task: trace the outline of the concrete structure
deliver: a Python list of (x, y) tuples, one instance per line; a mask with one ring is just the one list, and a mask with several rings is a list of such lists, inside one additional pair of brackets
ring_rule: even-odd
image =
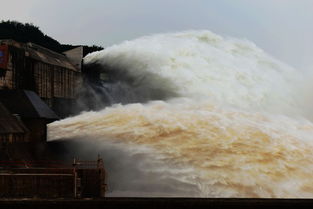
[[(48, 106), (54, 110), (59, 116), (65, 116), (69, 115), (76, 97), (76, 92), (81, 79), (81, 70), (78, 64), (79, 55), (82, 49), (75, 49), (65, 52), (71, 57), (69, 58), (62, 54), (57, 53), (33, 43), (20, 43), (13, 40), (0, 40), (0, 89), (23, 89), (33, 91), (38, 94), (40, 98), (46, 102)], [(76, 63), (76, 67), (72, 62)]]
[(28, 141), (35, 142), (46, 142), (47, 138), (47, 124), (60, 118), (47, 106), (47, 104), (42, 101), (37, 94), (31, 91), (25, 90), (0, 90), (0, 102), (5, 105), (11, 114), (19, 117), (21, 122), (25, 125), (30, 132)]
[(83, 46), (78, 46), (80, 47), (77, 47), (73, 49), (66, 51), (63, 52), (64, 55), (65, 53), (65, 55), (74, 66), (81, 71), (82, 67), (83, 51)]
[(29, 131), (20, 120), (12, 115), (5, 107), (1, 102), (0, 105), (0, 148), (4, 146), (8, 143), (21, 142), (28, 141), (29, 137), (29, 135), (28, 137)]
[[(47, 148), (47, 124), (71, 114), (81, 79), (81, 62), (84, 48), (80, 47), (64, 52), (67, 56), (52, 51), (32, 43), (21, 43), (11, 40), (0, 40), (0, 198), (66, 198), (103, 197), (105, 192), (105, 173), (102, 160), (100, 158), (96, 161), (75, 161), (71, 166), (48, 161), (59, 158)], [(35, 163), (36, 159), (40, 162)]]

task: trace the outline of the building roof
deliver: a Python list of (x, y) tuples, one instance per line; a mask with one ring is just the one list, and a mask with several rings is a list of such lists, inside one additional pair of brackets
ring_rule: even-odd
[(74, 71), (79, 71), (79, 69), (74, 66), (69, 59), (65, 55), (58, 53), (46, 48), (36, 44), (30, 42), (25, 44), (25, 43), (16, 42), (16, 41), (10, 39), (6, 39), (4, 40), (0, 40), (0, 43), (10, 45), (8, 46), (13, 46), (17, 48), (24, 49), (25, 51), (25, 56), (28, 56), (36, 60), (49, 64), (62, 67), (73, 70)]
[(17, 134), (24, 134), (28, 132), (27, 128), (24, 126), (22, 122), (10, 114), (10, 113), (1, 102), (0, 104), (0, 134), (10, 134), (14, 133)]
[(42, 118), (50, 120), (56, 120), (60, 118), (48, 107), (46, 103), (41, 100), (41, 99), (35, 92), (26, 90), (0, 90), (0, 102), (2, 102), (12, 114), (18, 114), (20, 117), (25, 118)]

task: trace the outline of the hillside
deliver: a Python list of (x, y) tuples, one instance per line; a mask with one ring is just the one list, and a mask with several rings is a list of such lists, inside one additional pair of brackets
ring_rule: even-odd
[[(30, 23), (22, 23), (15, 21), (3, 21), (1, 22), (0, 23), (0, 39), (13, 39), (17, 41), (25, 43), (27, 42), (31, 42), (42, 46), (57, 52), (61, 53), (67, 50), (77, 47), (76, 45), (62, 44), (60, 43), (56, 40), (49, 36), (45, 34), (36, 26)], [(94, 45), (92, 46), (83, 45), (84, 49), (84, 56), (89, 53), (95, 51), (102, 50), (103, 48), (104, 47)]]

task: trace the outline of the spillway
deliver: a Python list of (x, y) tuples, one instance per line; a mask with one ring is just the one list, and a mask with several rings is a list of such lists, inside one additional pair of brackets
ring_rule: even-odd
[[(98, 152), (103, 153), (110, 175), (110, 196), (148, 196), (221, 197), (313, 197), (313, 130), (312, 115), (308, 103), (311, 99), (310, 92), (310, 77), (270, 56), (250, 41), (220, 36), (208, 31), (186, 31), (186, 32), (151, 35), (122, 43), (91, 54), (84, 58), (85, 65), (95, 64), (102, 66), (113, 79), (111, 83), (103, 84), (103, 93), (110, 97), (110, 105), (101, 110), (84, 112), (76, 116), (49, 124), (49, 141), (69, 139), (76, 140), (78, 145), (72, 148), (86, 156)], [(120, 100), (129, 96), (132, 99)]]

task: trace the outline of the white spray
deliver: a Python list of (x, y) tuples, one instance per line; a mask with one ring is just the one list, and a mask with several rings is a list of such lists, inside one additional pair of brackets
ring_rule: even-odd
[[(98, 148), (103, 147), (109, 152), (108, 147), (135, 160), (130, 166), (136, 167), (140, 175), (127, 177), (127, 172), (118, 176), (127, 179), (112, 189), (112, 195), (145, 196), (192, 196), (215, 197), (313, 197), (313, 182), (312, 178), (313, 168), (313, 125), (307, 118), (309, 111), (305, 110), (303, 89), (304, 76), (292, 68), (272, 58), (249, 41), (230, 38), (224, 38), (207, 31), (192, 31), (181, 33), (153, 35), (126, 42), (89, 55), (84, 59), (85, 63), (99, 63), (116, 71), (124, 71), (133, 78), (132, 85), (148, 86), (165, 91), (175, 92), (176, 98), (144, 104), (115, 105), (98, 112), (89, 112), (51, 124), (49, 128), (49, 136), (51, 140), (66, 138), (82, 138), (97, 143)], [(115, 158), (117, 164), (127, 158)]]

